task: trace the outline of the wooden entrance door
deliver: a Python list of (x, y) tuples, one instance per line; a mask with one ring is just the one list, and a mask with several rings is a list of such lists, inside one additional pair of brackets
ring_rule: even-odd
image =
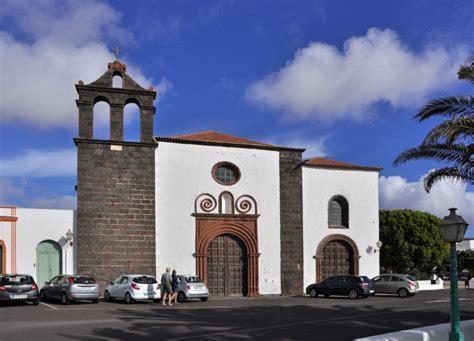
[(61, 274), (61, 250), (60, 245), (53, 241), (44, 241), (39, 243), (36, 249), (37, 253), (36, 263), (37, 273), (37, 282), (39, 286), (43, 285), (45, 281), (50, 281), (54, 277)]
[(354, 275), (354, 258), (353, 251), (351, 247), (347, 242), (340, 240), (334, 240), (329, 242), (324, 246), (322, 254), (322, 280), (332, 276), (339, 275)]
[(247, 254), (246, 249), (242, 241), (233, 235), (225, 234), (217, 237), (209, 245), (207, 258), (208, 278), (208, 288), (211, 295), (231, 296), (232, 295), (247, 295)]

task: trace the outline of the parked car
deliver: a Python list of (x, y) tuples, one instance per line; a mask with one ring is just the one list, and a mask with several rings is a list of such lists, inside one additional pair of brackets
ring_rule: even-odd
[(371, 279), (375, 289), (375, 293), (385, 293), (396, 294), (400, 297), (405, 298), (418, 292), (419, 284), (413, 276), (404, 274), (383, 274)]
[(198, 298), (202, 301), (207, 301), (209, 296), (209, 292), (207, 287), (203, 281), (197, 276), (187, 275), (179, 275), (178, 278), (179, 283), (178, 286), (178, 301), (183, 302), (188, 299)]
[(90, 300), (94, 303), (99, 303), (100, 292), (99, 285), (92, 276), (84, 275), (58, 275), (49, 281), (41, 288), (40, 295), (41, 300), (60, 300), (62, 304), (68, 304), (71, 302), (82, 300)]
[(360, 297), (367, 297), (375, 292), (369, 278), (365, 276), (356, 276), (342, 275), (328, 278), (322, 282), (309, 285), (306, 289), (306, 294), (309, 294), (313, 298), (323, 294), (326, 298), (332, 295), (346, 295), (353, 299)]
[(130, 274), (126, 275), (123, 275), (119, 277), (112, 282), (109, 283), (104, 292), (104, 301), (123, 300), (128, 304), (134, 303), (135, 301), (142, 300), (152, 300), (156, 302), (161, 298), (159, 285), (154, 277), (152, 276), (140, 274)]
[(39, 299), (38, 288), (32, 276), (23, 274), (2, 274), (0, 277), (0, 302), (31, 302), (36, 305), (39, 303)]

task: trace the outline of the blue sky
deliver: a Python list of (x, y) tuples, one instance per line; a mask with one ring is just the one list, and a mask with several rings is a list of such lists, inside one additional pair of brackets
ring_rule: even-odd
[[(421, 178), (437, 165), (432, 162), (415, 162), (394, 168), (391, 161), (404, 149), (417, 145), (436, 121), (419, 124), (411, 117), (428, 99), (455, 94), (472, 94), (473, 88), (456, 80), (456, 69), (472, 51), (474, 40), (473, 1), (139, 1), (85, 1), (77, 2), (0, 0), (0, 85), (0, 200), (2, 204), (36, 207), (69, 208), (75, 205), (75, 148), (72, 141), (77, 129), (74, 84), (80, 79), (89, 82), (99, 77), (113, 57), (112, 49), (119, 44), (123, 52), (120, 58), (128, 65), (129, 74), (144, 85), (154, 85), (159, 94), (155, 124), (155, 135), (170, 135), (211, 129), (252, 139), (286, 145), (309, 147), (305, 157), (320, 155), (364, 165), (382, 166), (380, 186), (381, 208), (418, 208), (442, 216), (448, 207), (455, 205), (466, 218), (474, 222), (474, 195), (472, 188), (458, 183), (443, 183), (435, 186), (431, 194), (426, 196), (421, 187)], [(131, 108), (127, 128), (137, 128)]]

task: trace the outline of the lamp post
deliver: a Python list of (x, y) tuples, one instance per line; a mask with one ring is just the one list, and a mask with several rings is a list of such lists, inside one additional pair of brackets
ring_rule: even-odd
[(456, 243), (463, 240), (468, 224), (462, 217), (456, 214), (456, 208), (449, 208), (450, 213), (448, 216), (444, 217), (440, 224), (440, 229), (443, 239), (450, 244), (450, 290), (451, 312), (451, 330), (449, 334), (449, 341), (464, 341), (464, 336), (460, 328), (460, 318), (458, 298), (457, 262)]

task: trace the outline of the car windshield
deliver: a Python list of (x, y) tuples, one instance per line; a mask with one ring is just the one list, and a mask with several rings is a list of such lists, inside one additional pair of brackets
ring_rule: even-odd
[(135, 277), (133, 280), (134, 283), (143, 284), (156, 284), (157, 282), (155, 278), (147, 276), (143, 276), (141, 277)]
[(10, 275), (12, 276), (7, 276), (1, 277), (1, 284), (4, 285), (13, 285), (34, 284), (34, 280), (31, 276), (21, 275)]
[(85, 276), (77, 276), (76, 278), (75, 276), (73, 280), (75, 284), (95, 284), (96, 282), (94, 278), (93, 277)]
[(185, 277), (186, 282), (189, 283), (201, 283), (202, 281), (199, 277), (195, 276), (191, 276), (189, 277)]
[(412, 281), (416, 281), (416, 278), (414, 276), (410, 275), (406, 275), (406, 278)]

